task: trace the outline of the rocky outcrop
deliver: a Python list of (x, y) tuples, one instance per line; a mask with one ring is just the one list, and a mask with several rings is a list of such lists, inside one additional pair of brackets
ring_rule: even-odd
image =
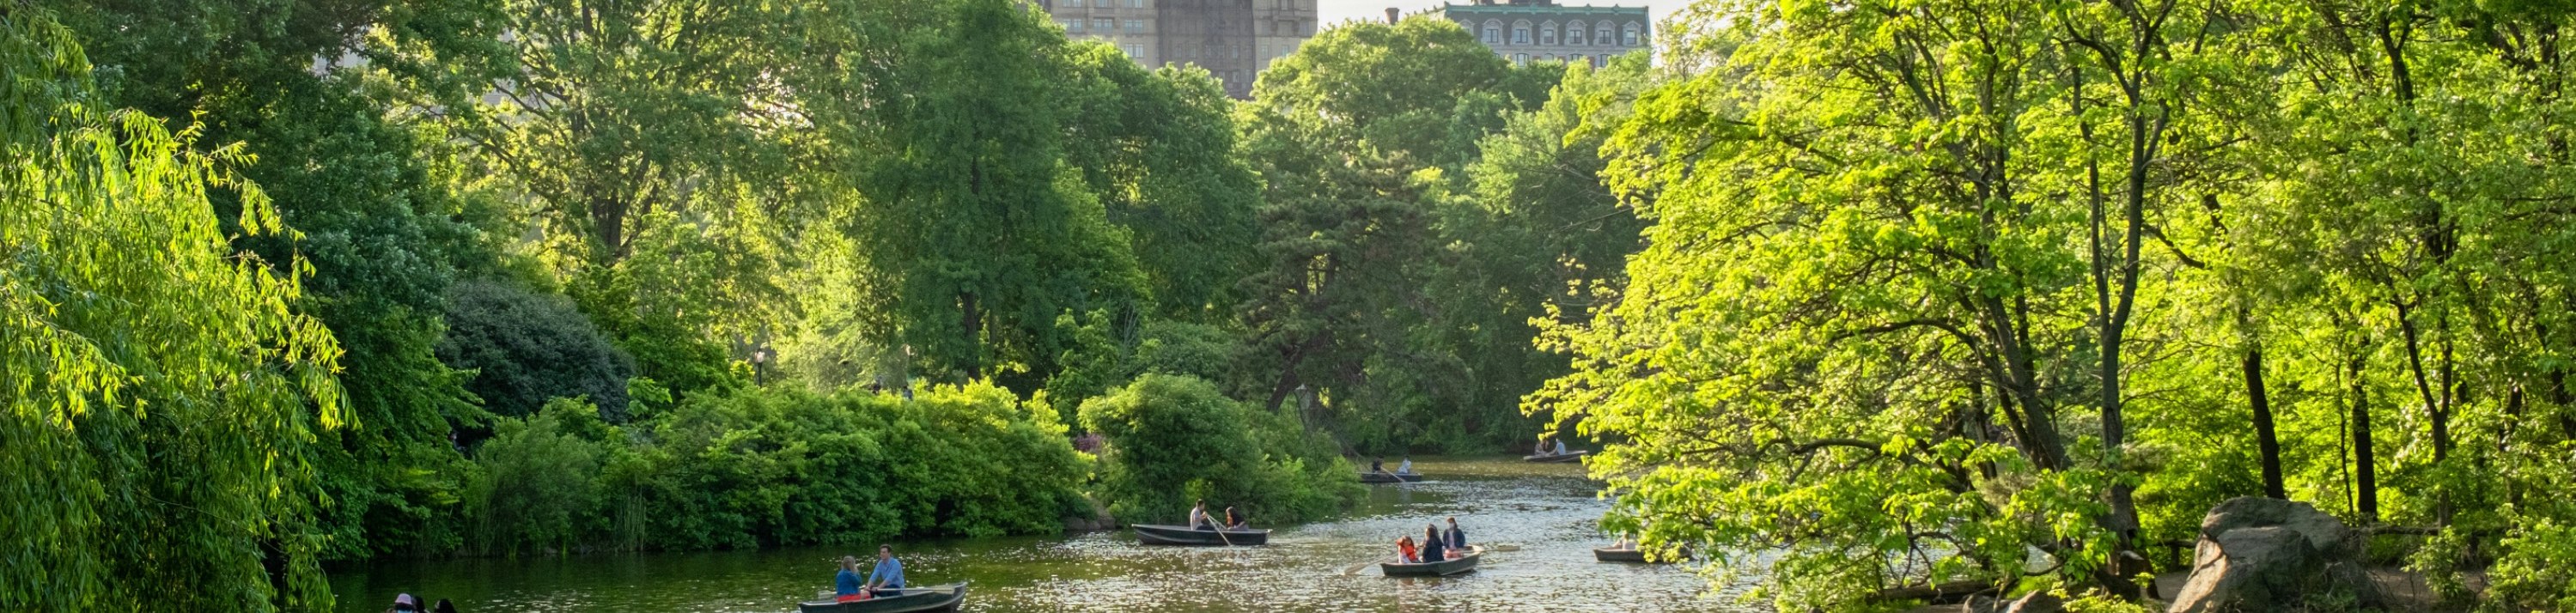
[(1962, 602), (1956, 610), (1962, 613), (2065, 613), (2063, 600), (2055, 595), (2045, 591), (2034, 591), (2012, 601), (2005, 601), (1983, 595), (1974, 595)]
[(2230, 500), (2211, 510), (2202, 523), (2191, 577), (2175, 596), (2168, 613), (2249, 613), (2375, 606), (2382, 600), (2359, 559), (2362, 542), (2358, 534), (2338, 520), (2305, 503), (2249, 497)]

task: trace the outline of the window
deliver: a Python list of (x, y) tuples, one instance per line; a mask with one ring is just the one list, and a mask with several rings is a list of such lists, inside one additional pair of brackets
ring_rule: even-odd
[(1624, 26), (1622, 41), (1624, 46), (1634, 47), (1639, 45), (1640, 30), (1637, 24), (1631, 23)]
[(1567, 44), (1573, 46), (1583, 46), (1587, 44), (1586, 39), (1586, 24), (1580, 22), (1576, 22), (1568, 26), (1565, 35)]
[(1143, 48), (1141, 44), (1126, 44), (1124, 48), (1125, 53), (1135, 59), (1142, 61), (1143, 57)]
[(1145, 0), (1128, 0), (1127, 5), (1128, 8), (1145, 8)]
[(1515, 45), (1526, 45), (1531, 44), (1531, 31), (1529, 26), (1525, 24), (1515, 24), (1512, 33), (1511, 42)]
[(1084, 22), (1080, 20), (1065, 20), (1061, 22), (1068, 32), (1079, 33), (1084, 31)]
[(1066, 0), (1065, 6), (1076, 8), (1084, 7), (1084, 0)]
[(1484, 29), (1483, 40), (1486, 44), (1491, 45), (1500, 44), (1500, 26), (1488, 24)]
[(1607, 55), (1595, 55), (1592, 59), (1592, 63), (1595, 68), (1601, 68), (1606, 67)]
[(1091, 25), (1093, 30), (1102, 34), (1108, 34), (1116, 32), (1116, 22), (1114, 18), (1094, 18)]
[(1611, 25), (1605, 23), (1598, 26), (1596, 32), (1595, 45), (1610, 45), (1615, 40), (1613, 30)]
[(1529, 57), (1527, 53), (1522, 53), (1514, 55), (1512, 59), (1514, 63), (1520, 65), (1525, 65), (1528, 63)]
[(1557, 35), (1558, 33), (1557, 28), (1552, 24), (1542, 25), (1540, 32), (1540, 42), (1542, 45), (1555, 46), (1558, 42)]
[(1144, 22), (1140, 19), (1130, 19), (1126, 21), (1126, 30), (1130, 33), (1142, 33), (1144, 29)]
[(1582, 54), (1570, 54), (1567, 58), (1570, 64), (1585, 63), (1586, 57)]

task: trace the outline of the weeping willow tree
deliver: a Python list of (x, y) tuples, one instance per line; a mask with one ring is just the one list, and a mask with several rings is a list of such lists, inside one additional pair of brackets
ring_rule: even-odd
[[(290, 236), (260, 193), (230, 170), (245, 161), (236, 146), (197, 151), (193, 130), (172, 131), (143, 113), (99, 111), (88, 62), (67, 31), (37, 11), (0, 3), (0, 385), (0, 544), (0, 611), (159, 609), (178, 610), (320, 610), (331, 604), (315, 559), (312, 488), (306, 457), (314, 430), (338, 425), (341, 401), (334, 375), (339, 348), (319, 322), (291, 311), (303, 261), (269, 262), (229, 247), (228, 233)], [(237, 192), (241, 205), (229, 225), (207, 198), (217, 189)]]

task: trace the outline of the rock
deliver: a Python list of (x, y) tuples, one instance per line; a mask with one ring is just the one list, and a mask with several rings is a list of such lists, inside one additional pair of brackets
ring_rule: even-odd
[(2365, 607), (2379, 602), (2377, 590), (2356, 558), (2361, 546), (2356, 532), (2308, 504), (2261, 498), (2237, 498), (2219, 505), (2204, 519), (2191, 576), (2174, 597), (2168, 613), (2258, 613), (2303, 610), (2338, 601)]
[(1981, 594), (1970, 596), (1959, 604), (1956, 610), (1960, 613), (1995, 613), (2002, 608), (2002, 603), (1995, 598)]
[(2012, 602), (2003, 609), (2004, 613), (2064, 613), (2063, 600), (2051, 593), (2043, 591), (2034, 591)]

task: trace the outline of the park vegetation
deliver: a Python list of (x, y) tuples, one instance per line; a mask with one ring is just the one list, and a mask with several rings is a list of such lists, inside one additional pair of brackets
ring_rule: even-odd
[(331, 610), (322, 563), (404, 557), (738, 548), (1050, 532), (1106, 509), (1128, 522), (1173, 522), (1197, 498), (1271, 524), (1330, 516), (1358, 496), (1348, 456), (1519, 450), (1542, 434), (1601, 442), (1589, 465), (1616, 501), (1604, 527), (1703, 555), (1717, 585), (1750, 573), (1780, 609), (1870, 610), (1890, 588), (1963, 581), (2134, 600), (2146, 575), (2177, 570), (2205, 511), (2238, 495), (2305, 500), (2364, 529), (2373, 561), (2421, 572), (2453, 603), (2510, 611), (2576, 609), (2576, 317), (2576, 148), (2565, 36), (2576, 9), (2517, 0), (2320, 1), (1700, 0), (1668, 22), (1656, 57), (1514, 66), (1437, 17), (1333, 26), (1271, 65), (1244, 101), (1194, 66), (1139, 67), (1107, 44), (1073, 40), (1021, 0), (0, 1), (0, 606), (4, 610)]
[(333, 610), (321, 565), (389, 558), (865, 544), (893, 538), (1048, 533), (1107, 509), (1129, 522), (1178, 522), (1189, 498), (1236, 508), (1264, 525), (1329, 517), (1358, 498), (1350, 454), (1487, 453), (1526, 445), (1545, 419), (1521, 414), (1517, 398), (1569, 366), (1530, 343), (1541, 320), (1576, 322), (1588, 312), (1571, 289), (1615, 281), (1644, 225), (1599, 182), (1601, 133), (1568, 138), (1592, 110), (1572, 98), (1616, 96), (1647, 73), (1642, 57), (1601, 73), (1560, 64), (1512, 66), (1437, 19), (1334, 28), (1286, 59), (1242, 102), (1197, 67), (1140, 67), (1107, 44), (1074, 41), (1020, 0), (561, 1), (349, 2), (0, 0), (0, 430), (0, 610)]

